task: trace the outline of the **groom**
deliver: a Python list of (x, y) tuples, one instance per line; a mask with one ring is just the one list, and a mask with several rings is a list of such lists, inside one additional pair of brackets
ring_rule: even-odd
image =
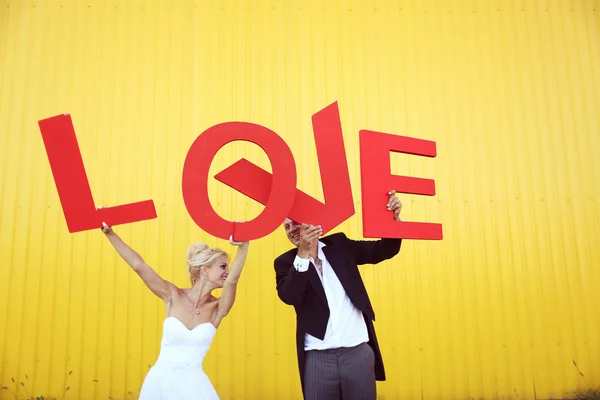
[[(342, 232), (318, 239), (322, 232), (321, 227), (299, 223), (288, 218), (283, 225), (289, 241), (296, 247), (278, 257), (274, 262), (278, 295), (284, 303), (294, 306), (297, 317), (296, 339), (298, 363), (303, 394), (306, 400), (324, 399), (329, 400), (376, 400), (376, 380), (385, 381), (384, 368), (373, 324), (375, 315), (358, 268), (361, 264), (375, 264), (393, 257), (400, 251), (401, 239), (381, 239), (374, 241), (356, 241), (348, 238)], [(386, 206), (393, 215), (394, 220), (401, 222), (399, 218), (402, 205), (392, 190)]]

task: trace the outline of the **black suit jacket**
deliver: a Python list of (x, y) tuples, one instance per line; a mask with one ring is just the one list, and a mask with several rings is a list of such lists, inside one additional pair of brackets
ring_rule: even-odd
[[(357, 265), (368, 264), (376, 264), (398, 254), (401, 244), (401, 239), (383, 239), (367, 241), (350, 240), (344, 233), (337, 233), (320, 239), (325, 245), (323, 251), (351, 301), (363, 313), (369, 336), (369, 344), (373, 349), (375, 356), (375, 370), (376, 380), (382, 381), (386, 379), (383, 363), (373, 324), (375, 315)], [(325, 334), (330, 312), (322, 284), (312, 263), (307, 271), (298, 273), (293, 264), (298, 249), (294, 248), (279, 256), (274, 262), (276, 274), (276, 286), (279, 298), (286, 304), (294, 306), (297, 318), (296, 337), (298, 365), (303, 393), (304, 391), (304, 363), (305, 359), (304, 342), (306, 332), (323, 341)]]

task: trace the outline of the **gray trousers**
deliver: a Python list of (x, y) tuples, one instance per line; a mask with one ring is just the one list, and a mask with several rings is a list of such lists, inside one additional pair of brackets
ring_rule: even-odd
[(369, 345), (365, 343), (355, 347), (326, 350), (311, 350), (305, 352), (305, 364), (304, 391), (306, 400), (376, 400), (376, 382), (374, 369), (375, 359), (373, 351)]

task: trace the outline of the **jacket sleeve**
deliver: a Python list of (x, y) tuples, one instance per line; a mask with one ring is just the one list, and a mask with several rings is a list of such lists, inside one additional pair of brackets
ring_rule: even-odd
[(297, 270), (292, 262), (286, 261), (281, 257), (280, 257), (275, 260), (274, 264), (276, 275), (276, 287), (279, 298), (286, 304), (297, 306), (303, 302), (307, 288), (307, 271), (301, 272)]
[(370, 264), (376, 264), (392, 258), (398, 254), (400, 250), (402, 239), (392, 239), (386, 238), (375, 240), (353, 240), (345, 237), (351, 252), (354, 256), (357, 265)]

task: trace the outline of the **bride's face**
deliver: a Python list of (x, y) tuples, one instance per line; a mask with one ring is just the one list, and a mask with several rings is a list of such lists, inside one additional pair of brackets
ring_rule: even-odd
[(227, 257), (222, 255), (215, 260), (210, 266), (207, 270), (208, 274), (208, 280), (215, 284), (218, 287), (222, 287), (229, 273), (228, 262)]

